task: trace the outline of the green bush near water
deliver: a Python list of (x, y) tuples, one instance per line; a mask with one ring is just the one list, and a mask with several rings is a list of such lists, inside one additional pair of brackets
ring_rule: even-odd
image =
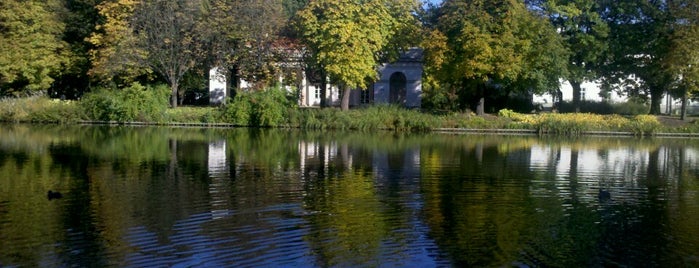
[(134, 83), (130, 86), (119, 90), (100, 89), (86, 94), (80, 102), (80, 106), (82, 107), (87, 118), (91, 120), (107, 121), (128, 122), (134, 121), (143, 122), (162, 122), (168, 105), (168, 99), (169, 91), (168, 87), (164, 85), (160, 85), (152, 87), (148, 86), (144, 86), (138, 83)]
[(347, 111), (342, 111), (336, 108), (318, 109), (314, 108), (300, 109), (293, 119), (289, 122), (289, 126), (307, 129), (361, 130), (379, 130), (426, 131), (434, 128), (437, 121), (437, 117), (414, 110), (410, 110), (390, 105), (376, 105), (370, 107), (354, 109)]
[(164, 122), (191, 123), (204, 123), (208, 124), (221, 122), (221, 114), (216, 108), (210, 107), (190, 107), (187, 106), (174, 109), (169, 108), (165, 111)]
[[(625, 102), (605, 102), (585, 101), (581, 101), (579, 108), (581, 113), (589, 113), (607, 115), (615, 114), (626, 115), (636, 115), (647, 114), (650, 108), (641, 100), (635, 99), (631, 99)], [(564, 113), (573, 113), (575, 110), (574, 105), (570, 102), (566, 101), (561, 103), (559, 108), (559, 112)]]
[(263, 91), (238, 93), (233, 99), (227, 99), (221, 109), (221, 120), (226, 123), (229, 123), (241, 126), (276, 127), (288, 125), (286, 121), (290, 114), (289, 110), (296, 108), (292, 97), (288, 96), (286, 91), (280, 88), (272, 88)]

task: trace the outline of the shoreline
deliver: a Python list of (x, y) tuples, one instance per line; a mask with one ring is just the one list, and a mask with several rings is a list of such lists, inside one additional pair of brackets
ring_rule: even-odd
[[(131, 122), (109, 121), (79, 121), (74, 124), (81, 125), (136, 126), (155, 126), (178, 127), (195, 127), (218, 128), (251, 128), (248, 126), (243, 126), (230, 123), (202, 123), (180, 122), (143, 122), (135, 121)], [(446, 134), (484, 134), (507, 135), (531, 135), (535, 136), (544, 135), (551, 135), (570, 136), (552, 133), (540, 133), (536, 130), (528, 129), (485, 129), (463, 128), (434, 128), (427, 132)], [(579, 135), (572, 136), (594, 136), (605, 137), (603, 136), (616, 137), (622, 136), (629, 137), (663, 137), (686, 138), (699, 138), (699, 133), (679, 132), (661, 132), (644, 135), (639, 135), (633, 132), (611, 131), (581, 131)], [(275, 128), (300, 129), (293, 127), (272, 127)], [(388, 128), (383, 130), (389, 131)]]

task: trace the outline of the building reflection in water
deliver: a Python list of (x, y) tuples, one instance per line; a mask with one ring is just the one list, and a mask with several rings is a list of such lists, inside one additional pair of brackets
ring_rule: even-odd
[(229, 177), (230, 173), (226, 155), (226, 140), (216, 140), (218, 141), (213, 141), (208, 144), (208, 171), (211, 182), (209, 185), (209, 192), (211, 199), (210, 203), (211, 209), (211, 217), (214, 219), (219, 219), (229, 215), (228, 200), (231, 187)]

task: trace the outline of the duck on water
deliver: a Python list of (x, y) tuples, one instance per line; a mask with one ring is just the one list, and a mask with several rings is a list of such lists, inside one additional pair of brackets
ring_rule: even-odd
[(60, 192), (56, 191), (55, 192), (50, 190), (48, 190), (47, 195), (48, 200), (59, 199), (63, 197), (63, 196)]

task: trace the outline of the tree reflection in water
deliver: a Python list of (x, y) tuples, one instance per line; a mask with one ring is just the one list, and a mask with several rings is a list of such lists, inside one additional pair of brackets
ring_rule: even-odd
[[(17, 266), (233, 266), (601, 266), (688, 266), (697, 265), (699, 205), (698, 161), (699, 142), (688, 139), (583, 138), (574, 139), (502, 136), (459, 136), (432, 134), (413, 135), (389, 133), (321, 133), (279, 130), (7, 125), (0, 128), (0, 249), (0, 265)], [(65, 198), (48, 202), (45, 192), (50, 189), (63, 192)], [(599, 199), (600, 189), (608, 192), (612, 197)]]

